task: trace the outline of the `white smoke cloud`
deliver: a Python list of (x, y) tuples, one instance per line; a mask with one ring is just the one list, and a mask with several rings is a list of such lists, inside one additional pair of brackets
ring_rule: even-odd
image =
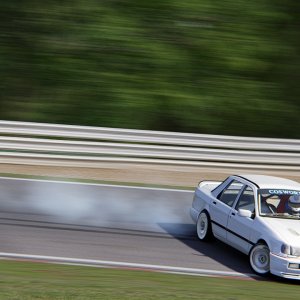
[(9, 197), (14, 210), (18, 209), (23, 212), (42, 215), (44, 220), (70, 224), (102, 226), (143, 230), (157, 228), (159, 223), (168, 223), (172, 224), (191, 223), (188, 213), (189, 208), (191, 204), (192, 193), (160, 190), (104, 186), (98, 185), (69, 184), (48, 182), (44, 181), (24, 181), (19, 184), (16, 180), (7, 182), (14, 188), (6, 188), (6, 201)]

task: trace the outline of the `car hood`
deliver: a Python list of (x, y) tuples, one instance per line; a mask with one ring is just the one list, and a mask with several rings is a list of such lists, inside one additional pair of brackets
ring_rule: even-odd
[(300, 246), (300, 220), (290, 219), (270, 218), (266, 217), (263, 221), (270, 229), (284, 241), (290, 244), (292, 243), (292, 244), (296, 246)]

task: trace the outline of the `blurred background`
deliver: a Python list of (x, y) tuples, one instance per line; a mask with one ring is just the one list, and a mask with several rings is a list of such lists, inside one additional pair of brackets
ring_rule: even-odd
[(234, 135), (299, 138), (300, 74), (300, 2), (293, 0), (192, 0), (188, 1), (176, 0), (113, 0), (57, 1), (12, 0), (0, 2), (0, 70), (1, 74), (0, 119), (113, 127)]

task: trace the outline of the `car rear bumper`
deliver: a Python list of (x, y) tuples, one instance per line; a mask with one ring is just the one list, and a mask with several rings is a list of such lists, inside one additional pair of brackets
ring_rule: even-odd
[(199, 213), (197, 210), (192, 207), (191, 209), (190, 207), (190, 215), (192, 219), (196, 224), (197, 222), (197, 221)]
[(279, 256), (275, 254), (271, 253), (270, 254), (270, 272), (275, 275), (278, 276), (290, 279), (293, 279), (300, 280), (300, 257), (292, 258)]

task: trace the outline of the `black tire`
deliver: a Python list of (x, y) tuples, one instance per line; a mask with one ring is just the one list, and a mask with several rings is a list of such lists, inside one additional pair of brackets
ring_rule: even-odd
[(197, 222), (197, 232), (198, 238), (202, 241), (208, 241), (212, 240), (213, 234), (212, 235), (211, 221), (208, 212), (205, 210), (204, 210), (199, 214)]
[(267, 276), (270, 272), (270, 252), (269, 248), (265, 243), (261, 242), (253, 246), (253, 247), (250, 252), (249, 257), (250, 266), (255, 273), (261, 276)]

